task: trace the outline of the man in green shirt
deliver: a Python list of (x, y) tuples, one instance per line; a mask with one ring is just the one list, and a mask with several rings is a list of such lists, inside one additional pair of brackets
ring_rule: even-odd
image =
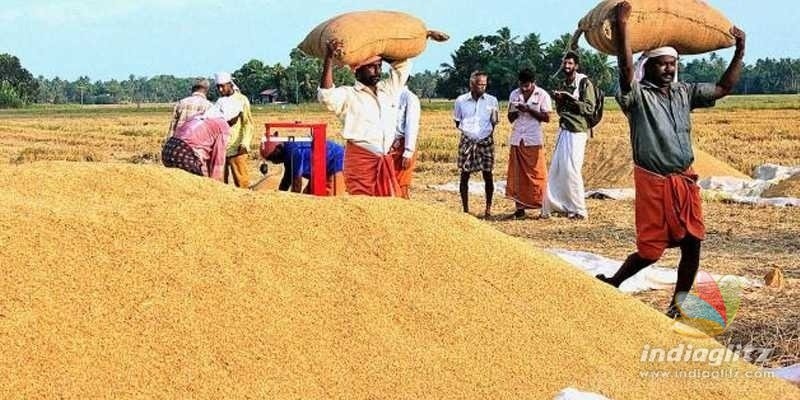
[(556, 109), (560, 117), (558, 135), (547, 181), (548, 182), (541, 213), (543, 218), (548, 218), (552, 212), (559, 212), (572, 219), (585, 219), (588, 215), (586, 206), (582, 171), (586, 143), (590, 129), (586, 116), (592, 114), (597, 101), (603, 101), (595, 98), (593, 84), (587, 76), (577, 72), (579, 68), (579, 57), (577, 53), (569, 51), (565, 56), (562, 65), (564, 76), (553, 96), (556, 103)]
[(691, 167), (694, 160), (691, 142), (691, 109), (714, 106), (715, 101), (729, 94), (739, 80), (745, 48), (745, 33), (735, 27), (730, 32), (736, 39), (736, 50), (730, 65), (716, 84), (707, 83), (689, 84), (677, 82), (677, 51), (669, 46), (644, 53), (635, 69), (627, 29), (631, 6), (626, 0), (616, 7), (615, 35), (617, 39), (620, 90), (617, 100), (629, 121), (634, 163), (634, 176), (636, 192), (635, 212), (637, 243), (637, 252), (630, 255), (613, 277), (598, 275), (599, 279), (618, 288), (624, 281), (658, 260), (667, 248), (680, 246), (681, 254), (675, 291), (667, 315), (674, 318), (681, 315), (680, 302), (691, 289), (699, 266), (701, 242), (705, 236), (701, 197), (696, 183), (697, 177)]

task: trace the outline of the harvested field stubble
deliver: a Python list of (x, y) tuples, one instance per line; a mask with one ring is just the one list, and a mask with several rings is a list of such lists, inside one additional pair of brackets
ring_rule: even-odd
[(698, 399), (797, 399), (800, 390), (775, 379), (658, 379), (639, 378), (642, 370), (755, 371), (755, 367), (739, 362), (713, 367), (705, 363), (641, 363), (642, 346), (672, 348), (681, 344), (718, 349), (714, 340), (685, 338), (673, 333), (669, 319), (633, 298), (621, 294), (551, 257), (474, 219), (415, 202), (361, 198), (320, 198), (239, 191), (177, 170), (121, 164), (40, 163), (0, 167), (0, 272), (5, 278), (0, 285), (0, 375), (0, 397), (199, 397), (342, 398), (405, 397), (468, 398), (549, 398), (568, 385), (599, 392), (616, 399), (675, 398)]

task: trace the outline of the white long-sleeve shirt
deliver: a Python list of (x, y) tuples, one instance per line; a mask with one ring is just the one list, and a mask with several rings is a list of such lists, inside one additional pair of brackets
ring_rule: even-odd
[(397, 122), (399, 96), (405, 85), (408, 78), (412, 62), (407, 60), (395, 62), (392, 66), (389, 78), (381, 81), (377, 84), (377, 96), (368, 87), (357, 81), (354, 86), (344, 86), (327, 89), (318, 88), (318, 100), (330, 110), (334, 112), (343, 123), (342, 137), (353, 143), (378, 154), (388, 154), (395, 139)]
[(411, 158), (416, 150), (416, 146), (420, 127), (421, 108), (419, 98), (412, 92), (406, 86), (400, 95), (399, 102), (399, 108), (397, 128), (397, 138), (404, 138), (404, 149), (403, 158)]

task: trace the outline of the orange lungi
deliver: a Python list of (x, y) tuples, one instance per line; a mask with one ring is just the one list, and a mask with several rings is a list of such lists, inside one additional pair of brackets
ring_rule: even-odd
[(543, 150), (543, 146), (511, 146), (509, 160), (507, 177), (506, 196), (512, 199), (525, 208), (534, 209), (541, 208), (547, 183), (547, 169)]
[(416, 161), (418, 152), (414, 152), (407, 168), (403, 169), (402, 167), (404, 148), (405, 147), (401, 146), (397, 149), (393, 149), (389, 154), (393, 157), (393, 166), (396, 172), (396, 177), (400, 190), (399, 196), (406, 199), (410, 198), (409, 190), (412, 180), (413, 171)]
[(329, 177), (327, 183), (327, 191), (329, 196), (340, 196), (346, 194), (346, 189), (345, 180), (343, 172), (338, 172)]
[(345, 149), (344, 166), (344, 176), (347, 192), (352, 195), (363, 195), (379, 197), (389, 197), (398, 196), (400, 192), (392, 155), (377, 154), (352, 143), (348, 142)]
[[(334, 174), (327, 177), (326, 186), (326, 191), (328, 196), (341, 196), (346, 193), (346, 189), (344, 176), (343, 172), (338, 172)], [(311, 184), (307, 183), (303, 191), (304, 194), (311, 194)]]
[(658, 260), (667, 248), (675, 247), (689, 234), (700, 240), (705, 239), (705, 229), (702, 213), (702, 201), (700, 195), (700, 189), (696, 183), (698, 177), (691, 167), (684, 172), (663, 176), (636, 166), (634, 170), (634, 177), (636, 194), (635, 205), (635, 214), (638, 254), (643, 258), (650, 260)]

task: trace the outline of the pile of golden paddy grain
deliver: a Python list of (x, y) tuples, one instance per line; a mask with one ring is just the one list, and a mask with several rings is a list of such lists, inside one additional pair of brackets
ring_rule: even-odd
[[(592, 140), (588, 142), (583, 172), (586, 187), (590, 189), (603, 188), (624, 188), (633, 187), (633, 166), (632, 155), (629, 140), (613, 137), (602, 139)], [(745, 174), (706, 152), (695, 147), (695, 161), (693, 167), (700, 177), (721, 176), (729, 176), (743, 178), (749, 178)]]
[(774, 186), (765, 191), (763, 195), (765, 197), (789, 197), (800, 198), (800, 173), (780, 182)]
[[(739, 362), (713, 367), (706, 363), (641, 363), (642, 346), (672, 348), (680, 344), (718, 348), (716, 341), (679, 336), (661, 313), (602, 284), (517, 239), (506, 236), (476, 219), (410, 201), (360, 198), (316, 198), (285, 194), (244, 192), (178, 171), (149, 166), (91, 163), (35, 163), (22, 166), (0, 166), (0, 351), (0, 397), (18, 397), (375, 398), (549, 398), (568, 385), (618, 399), (671, 398), (722, 399), (786, 399), (800, 396), (798, 389), (775, 379), (744, 379), (755, 367)], [(671, 371), (738, 372), (741, 378), (679, 379), (640, 378), (640, 372), (652, 369)]]

